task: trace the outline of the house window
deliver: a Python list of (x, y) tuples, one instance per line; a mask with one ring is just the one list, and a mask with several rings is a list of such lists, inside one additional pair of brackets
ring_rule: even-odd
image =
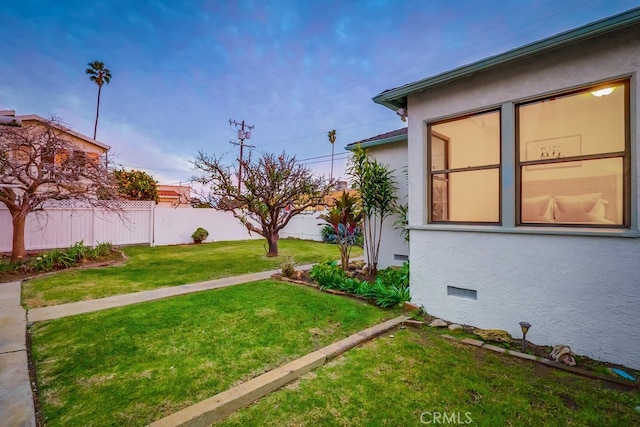
[(73, 150), (73, 154), (74, 162), (76, 167), (85, 167), (87, 160), (87, 153), (81, 150)]
[(495, 224), (500, 222), (500, 111), (490, 111), (449, 120), (429, 125), (427, 135), (429, 198), (429, 221), (433, 223), (448, 222), (471, 223), (488, 223)]
[(519, 182), (519, 190), (517, 215), (519, 224), (608, 227), (629, 225), (629, 185), (628, 178), (630, 173), (629, 128), (629, 82), (625, 80), (569, 93), (555, 95), (516, 106), (517, 146), (517, 170)]
[(42, 148), (42, 152), (41, 156), (42, 162), (45, 165), (53, 165), (54, 161), (55, 153), (55, 149), (50, 146), (46, 146)]
[(25, 144), (26, 145), (21, 145), (14, 150), (13, 155), (14, 158), (17, 162), (26, 163), (30, 160), (31, 154), (31, 148), (29, 145)]
[(54, 164), (57, 166), (61, 166), (66, 164), (69, 159), (69, 154), (67, 150), (63, 149), (57, 149), (56, 151), (55, 149), (54, 160)]
[(86, 156), (90, 164), (94, 165), (98, 165), (99, 163), (99, 154), (97, 153), (92, 152), (88, 152), (87, 151)]

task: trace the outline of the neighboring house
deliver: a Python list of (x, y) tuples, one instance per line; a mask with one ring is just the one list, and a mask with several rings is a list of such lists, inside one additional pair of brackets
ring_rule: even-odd
[(313, 214), (319, 212), (323, 212), (328, 209), (330, 209), (335, 205), (335, 201), (340, 198), (345, 190), (351, 197), (357, 197), (358, 193), (357, 191), (349, 188), (347, 181), (337, 181), (335, 186), (335, 190), (324, 196), (322, 204), (319, 204), (315, 206), (310, 206), (303, 210), (302, 214)]
[[(57, 129), (61, 131), (64, 138), (79, 148), (72, 153), (57, 153), (56, 161), (60, 162), (64, 160), (65, 156), (76, 155), (85, 157), (89, 160), (97, 160), (101, 155), (106, 155), (110, 148), (110, 146), (63, 126), (54, 123), (53, 126)], [(49, 122), (48, 120), (39, 116), (34, 114), (28, 115), (15, 115), (15, 110), (4, 110), (0, 112), (0, 116), (11, 117), (21, 120), (22, 127), (37, 126), (43, 126)]]
[[(407, 149), (407, 127), (389, 132), (347, 145), (344, 149), (351, 150), (359, 144), (364, 149), (382, 163), (388, 165), (393, 174), (397, 189), (397, 200), (399, 204), (406, 204), (408, 200), (407, 168), (408, 164)], [(395, 214), (385, 220), (383, 224), (382, 237), (383, 243), (380, 247), (378, 263), (378, 268), (382, 269), (392, 266), (398, 266), (409, 259), (409, 247), (400, 230), (394, 227), (394, 223), (399, 217)]]
[(165, 185), (157, 184), (158, 198), (158, 203), (156, 207), (187, 208), (191, 207), (190, 200), (191, 202), (191, 190), (190, 186), (174, 185)]
[(518, 321), (527, 321), (533, 325), (527, 337), (538, 344), (567, 344), (578, 353), (640, 369), (640, 216), (640, 84), (640, 7), (629, 11), (435, 76), (383, 92), (373, 101), (408, 115), (409, 216), (412, 301), (434, 316), (483, 328), (501, 328), (521, 337)]

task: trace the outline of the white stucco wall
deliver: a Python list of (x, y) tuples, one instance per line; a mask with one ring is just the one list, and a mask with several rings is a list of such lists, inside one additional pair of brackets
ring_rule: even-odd
[[(399, 204), (406, 204), (408, 200), (407, 168), (408, 164), (407, 151), (407, 145), (406, 140), (392, 143), (371, 147), (366, 150), (378, 161), (389, 166), (389, 169), (393, 171), (393, 175), (397, 186), (397, 199)], [(409, 255), (409, 246), (402, 236), (401, 231), (392, 227), (398, 217), (395, 213), (384, 221), (378, 263), (378, 269), (383, 269), (392, 266), (400, 266), (405, 262), (401, 259), (395, 259), (395, 255)]]
[[(521, 337), (518, 321), (528, 321), (533, 325), (527, 338), (538, 344), (569, 344), (574, 352), (640, 369), (640, 246), (638, 216), (640, 195), (638, 191), (639, 138), (638, 134), (640, 90), (636, 80), (640, 66), (640, 31), (635, 27), (543, 54), (510, 66), (505, 66), (409, 96), (409, 178), (411, 245), (411, 290), (414, 303), (424, 306), (429, 313), (454, 321), (486, 328), (501, 328)], [(624, 230), (603, 230), (515, 227), (515, 180), (513, 167), (515, 151), (515, 123), (513, 117), (513, 103), (547, 94), (605, 81), (622, 77), (631, 77), (631, 195), (631, 228)], [(464, 113), (501, 106), (503, 112), (502, 145), (503, 170), (502, 181), (502, 226), (426, 225), (425, 123)], [(477, 290), (477, 301), (447, 294), (447, 286)]]
[[(264, 239), (258, 233), (249, 233), (245, 227), (229, 212), (224, 212), (211, 209), (169, 209), (161, 208), (154, 211), (154, 244), (160, 246), (180, 243), (184, 244), (193, 242), (191, 236), (197, 227), (204, 227), (209, 233), (208, 242), (253, 239)], [(316, 218), (320, 213), (311, 215), (301, 214), (292, 218), (285, 228), (280, 231), (280, 238), (294, 238), (309, 240), (321, 241), (321, 221)]]

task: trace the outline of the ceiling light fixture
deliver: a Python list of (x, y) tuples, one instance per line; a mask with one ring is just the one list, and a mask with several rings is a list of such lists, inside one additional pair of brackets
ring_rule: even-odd
[(591, 92), (591, 94), (597, 97), (607, 96), (608, 95), (612, 93), (615, 89), (615, 87), (607, 87), (609, 88), (605, 88), (597, 90)]

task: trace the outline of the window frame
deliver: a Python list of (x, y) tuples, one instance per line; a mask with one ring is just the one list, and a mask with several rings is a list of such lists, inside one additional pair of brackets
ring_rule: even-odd
[[(502, 209), (503, 187), (502, 183), (503, 153), (503, 131), (502, 127), (503, 119), (503, 114), (501, 106), (465, 113), (457, 115), (447, 118), (426, 123), (426, 168), (427, 172), (426, 181), (427, 196), (426, 199), (427, 223), (435, 225), (445, 225), (449, 224), (462, 225), (502, 226)], [(471, 221), (433, 220), (433, 184), (435, 175), (446, 175), (449, 183), (449, 173), (470, 172), (484, 170), (498, 169), (498, 221)], [(441, 124), (465, 119), (470, 117), (497, 112), (498, 116), (498, 163), (479, 166), (473, 166), (453, 168), (449, 167), (449, 155), (450, 139), (447, 137), (432, 129), (432, 127)], [(435, 133), (438, 138), (445, 140), (445, 160), (446, 168), (441, 170), (432, 171), (432, 135)], [(450, 204), (447, 200), (447, 218), (449, 218), (449, 210)], [(447, 185), (447, 196), (451, 191), (449, 185)]]
[[(516, 181), (515, 208), (515, 227), (538, 227), (604, 229), (627, 229), (631, 227), (631, 126), (631, 111), (630, 107), (631, 93), (631, 77), (612, 80), (565, 91), (560, 90), (520, 102), (514, 102), (514, 133), (515, 155), (513, 167)], [(550, 98), (565, 97), (594, 91), (613, 85), (622, 85), (624, 92), (624, 150), (549, 159), (522, 161), (521, 156), (520, 123), (521, 125), (520, 107), (550, 99)], [(544, 165), (594, 160), (608, 159), (621, 158), (623, 166), (622, 177), (622, 224), (577, 223), (533, 222), (522, 222), (522, 168), (533, 165)]]

